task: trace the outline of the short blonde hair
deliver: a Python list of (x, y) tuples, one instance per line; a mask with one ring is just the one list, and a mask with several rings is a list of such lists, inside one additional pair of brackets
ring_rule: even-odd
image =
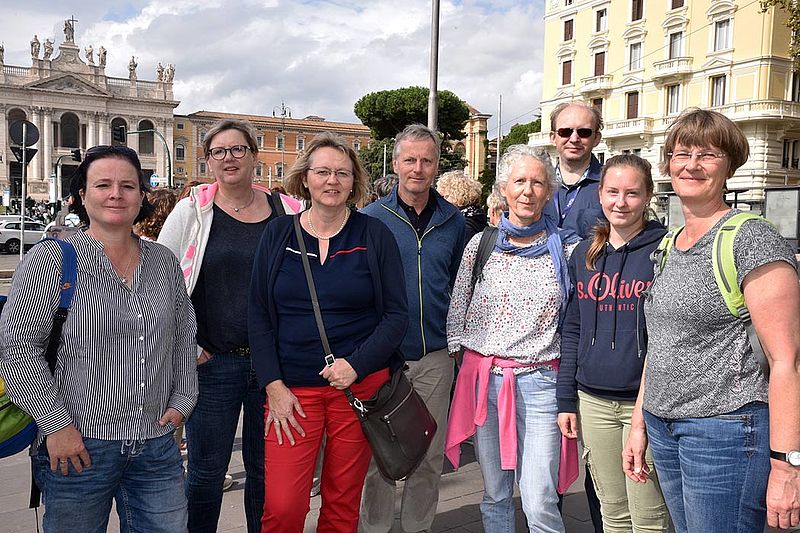
[(475, 205), (479, 203), (482, 191), (482, 186), (480, 182), (468, 176), (462, 171), (450, 171), (441, 175), (438, 180), (436, 186), (436, 190), (459, 208), (463, 208), (471, 205)]
[(311, 165), (311, 157), (317, 149), (328, 147), (336, 149), (344, 153), (350, 160), (352, 164), (354, 177), (353, 188), (348, 200), (359, 206), (363, 205), (369, 197), (369, 177), (359, 160), (358, 155), (343, 137), (329, 132), (324, 132), (317, 135), (306, 147), (304, 152), (294, 163), (284, 180), (284, 186), (288, 194), (297, 198), (301, 198), (307, 202), (311, 201), (310, 193), (304, 185), (303, 180)]
[(207, 131), (202, 144), (204, 156), (208, 159), (211, 147), (210, 146), (215, 136), (223, 131), (234, 130), (241, 132), (245, 138), (248, 147), (256, 158), (259, 150), (256, 140), (256, 135), (255, 130), (249, 122), (235, 119), (224, 119), (217, 122)]

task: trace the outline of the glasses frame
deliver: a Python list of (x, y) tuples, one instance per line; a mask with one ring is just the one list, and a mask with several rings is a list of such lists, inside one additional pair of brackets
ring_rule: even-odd
[(327, 167), (315, 167), (313, 168), (309, 168), (308, 171), (312, 172), (318, 177), (325, 179), (328, 179), (333, 173), (339, 180), (346, 179), (350, 179), (354, 178), (354, 174), (352, 171), (340, 169), (338, 170), (334, 170)]
[[(692, 159), (696, 159), (700, 164), (716, 164), (721, 159), (728, 157), (727, 153), (721, 152), (715, 152), (708, 150), (702, 150), (704, 151), (692, 152), (687, 151), (675, 152), (669, 152), (665, 155), (669, 156), (669, 161), (681, 165), (687, 165)], [(713, 158), (707, 159), (703, 158), (709, 156), (713, 156)], [(684, 162), (683, 157), (688, 156), (688, 157)], [(680, 160), (676, 159), (676, 156), (680, 157)]]
[[(250, 147), (246, 145), (238, 144), (240, 145), (235, 145), (228, 148), (218, 147), (210, 148), (208, 152), (208, 157), (215, 160), (220, 161), (224, 160), (229, 152), (234, 159), (240, 159), (244, 158), (247, 154), (248, 150), (253, 151)], [(238, 156), (232, 151), (236, 149), (244, 149), (243, 155)], [(222, 154), (222, 157), (216, 157), (214, 154), (215, 151)]]
[(571, 137), (575, 131), (580, 139), (586, 139), (591, 137), (597, 132), (592, 128), (577, 128), (566, 127), (562, 128), (557, 128), (555, 131), (559, 137), (567, 139)]

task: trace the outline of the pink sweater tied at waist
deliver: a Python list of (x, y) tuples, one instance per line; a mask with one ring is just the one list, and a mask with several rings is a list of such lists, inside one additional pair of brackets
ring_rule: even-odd
[[(516, 401), (514, 368), (550, 366), (558, 370), (560, 359), (554, 359), (549, 361), (526, 364), (493, 356), (486, 356), (466, 348), (458, 375), (448, 421), (445, 448), (445, 454), (456, 470), (460, 463), (460, 447), (462, 443), (475, 434), (477, 428), (485, 423), (487, 416), (489, 378), (492, 366), (503, 368), (503, 379), (497, 400), (501, 465), (502, 470), (515, 470), (517, 462)], [(574, 480), (573, 473), (577, 474), (577, 449), (575, 439), (562, 439), (562, 447), (559, 477), (559, 493), (563, 484), (569, 485)]]

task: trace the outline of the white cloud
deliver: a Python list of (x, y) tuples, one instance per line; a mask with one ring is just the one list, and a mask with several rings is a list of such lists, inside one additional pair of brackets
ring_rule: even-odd
[[(320, 1), (316, 0), (256, 0), (233, 2), (218, 0), (132, 0), (109, 8), (106, 2), (86, 0), (75, 15), (78, 20), (75, 42), (82, 48), (90, 44), (97, 50), (101, 44), (108, 50), (107, 75), (126, 77), (129, 56), (137, 56), (139, 79), (154, 79), (156, 63), (176, 65), (174, 93), (182, 103), (176, 112), (187, 113), (203, 109), (268, 115), (283, 99), (297, 118), (315, 113), (331, 120), (354, 121), (353, 105), (362, 95), (374, 91), (429, 83), (431, 0)], [(443, 0), (440, 11), (439, 89), (449, 89), (484, 113), (496, 114), (499, 93), (503, 93), (504, 132), (514, 123), (508, 120), (531, 121), (540, 99), (543, 37), (541, 0)], [(28, 42), (34, 34), (63, 41), (63, 21), (73, 13), (54, 11), (49, 1), (34, 0), (19, 7), (0, 7), (0, 39), (4, 40), (6, 64), (27, 65), (30, 61)], [(494, 118), (489, 127), (494, 136)]]

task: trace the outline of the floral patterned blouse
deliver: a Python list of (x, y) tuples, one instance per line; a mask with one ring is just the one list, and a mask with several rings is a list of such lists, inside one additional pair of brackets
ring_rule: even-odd
[[(560, 336), (558, 329), (561, 294), (550, 254), (529, 258), (493, 251), (483, 270), (482, 280), (478, 280), (473, 290), (471, 276), (481, 235), (477, 234), (470, 241), (465, 249), (454, 287), (447, 320), (448, 349), (452, 353), (464, 347), (485, 355), (490, 355), (526, 364), (546, 362), (560, 357)], [(565, 245), (565, 255), (567, 260), (577, 244)], [(530, 245), (534, 246), (547, 241), (544, 233)], [(515, 372), (527, 370), (523, 367)]]

